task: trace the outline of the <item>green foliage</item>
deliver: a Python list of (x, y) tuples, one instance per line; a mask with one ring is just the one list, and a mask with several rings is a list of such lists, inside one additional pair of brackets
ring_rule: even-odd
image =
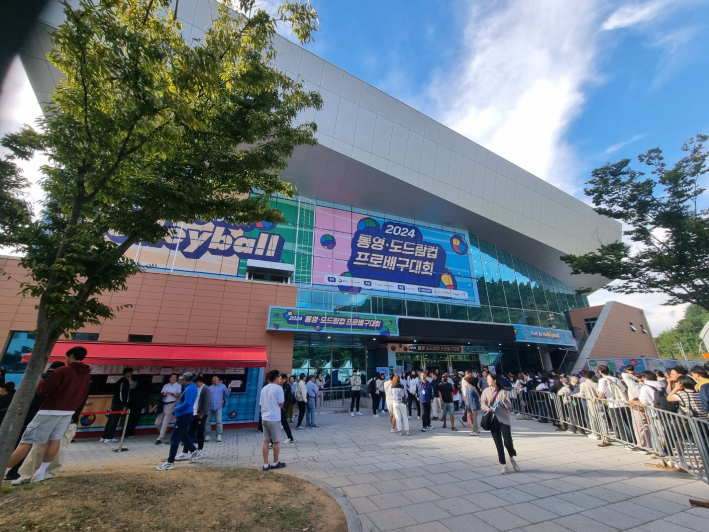
[[(96, 298), (102, 292), (124, 289), (126, 279), (140, 270), (137, 264), (122, 255), (135, 241), (157, 242), (168, 234), (163, 222), (221, 218), (233, 223), (283, 220), (280, 211), (270, 208), (268, 198), (273, 194), (293, 195), (294, 190), (278, 176), (296, 145), (314, 144), (315, 124), (292, 125), (298, 113), (310, 107), (321, 108), (321, 97), (270, 65), (275, 53), (272, 43), (277, 23), (287, 22), (304, 42), (310, 39), (317, 23), (316, 14), (308, 3), (286, 2), (279, 9), (279, 16), (271, 16), (253, 1), (241, 0), (239, 14), (220, 4), (218, 16), (204, 38), (186, 44), (167, 0), (81, 0), (76, 10), (65, 3), (66, 22), (52, 34), (55, 48), (48, 58), (66, 75), (58, 84), (38, 131), (28, 128), (3, 140), (14, 157), (28, 158), (41, 148), (53, 163), (42, 168), (46, 205), (41, 219), (30, 222), (16, 193), (23, 183), (11, 160), (2, 161), (3, 188), (16, 196), (6, 196), (21, 220), (3, 221), (4, 238), (23, 252), (22, 264), (31, 272), (32, 282), (24, 286), (25, 293), (40, 298), (52, 333), (61, 334), (112, 316), (112, 310)], [(126, 237), (120, 245), (107, 241), (103, 236), (109, 230)], [(254, 189), (264, 192), (259, 196), (249, 195)]]
[(684, 318), (677, 323), (676, 327), (660, 334), (655, 339), (656, 345), (661, 357), (666, 358), (672, 358), (672, 354), (677, 359), (683, 359), (678, 344), (680, 341), (684, 350), (688, 358), (692, 358), (704, 361), (703, 355), (704, 351), (699, 347), (700, 333), (705, 324), (709, 321), (709, 312), (696, 305), (690, 305), (687, 309)]
[(681, 149), (686, 153), (672, 168), (667, 167), (661, 149), (655, 148), (637, 157), (639, 161), (652, 169), (649, 176), (630, 167), (630, 160), (626, 159), (595, 169), (585, 191), (592, 199), (597, 212), (623, 222), (627, 229), (623, 232), (635, 246), (622, 242), (602, 243), (597, 251), (579, 256), (567, 255), (560, 258), (571, 266), (573, 274), (595, 274), (621, 281), (605, 286), (609, 291), (620, 293), (662, 293), (669, 296), (667, 305), (691, 303), (709, 311), (709, 210), (699, 210), (698, 200), (704, 189), (700, 187), (700, 180), (707, 172), (707, 135), (698, 135), (686, 142)]

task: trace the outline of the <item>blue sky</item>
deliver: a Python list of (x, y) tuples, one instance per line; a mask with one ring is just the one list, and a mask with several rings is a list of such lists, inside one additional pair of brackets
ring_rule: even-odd
[[(311, 0), (320, 15), (321, 31), (307, 49), (456, 130), (520, 166), (586, 201), (582, 189), (593, 168), (661, 146), (670, 162), (674, 161), (684, 140), (698, 132), (709, 133), (709, 30), (709, 0), (519, 0), (515, 1), (481, 0), (373, 1)], [(32, 123), (40, 111), (18, 60), (0, 92), (0, 136), (24, 123)], [(682, 309), (661, 306), (664, 298), (656, 295), (622, 296), (599, 291), (590, 298), (595, 305), (613, 299), (644, 308), (654, 334), (674, 325), (682, 314)], [(709, 205), (709, 193), (704, 195), (704, 206)]]

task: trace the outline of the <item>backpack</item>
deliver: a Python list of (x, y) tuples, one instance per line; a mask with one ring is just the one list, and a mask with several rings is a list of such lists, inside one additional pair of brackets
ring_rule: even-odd
[(532, 392), (536, 391), (536, 387), (541, 383), (535, 378), (531, 378), (526, 382), (525, 387), (528, 392)]
[(369, 382), (367, 388), (368, 393), (372, 395), (376, 394), (376, 378), (372, 378)]
[(654, 393), (653, 407), (658, 410), (661, 410), (674, 413), (677, 413), (678, 409), (678, 404), (673, 402), (669, 402), (667, 398), (667, 394), (665, 391), (654, 389), (655, 395)]

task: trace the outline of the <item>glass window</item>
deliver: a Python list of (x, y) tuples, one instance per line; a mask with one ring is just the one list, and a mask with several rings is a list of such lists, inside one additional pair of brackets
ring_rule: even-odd
[(406, 307), (407, 315), (413, 317), (426, 317), (426, 307), (424, 303), (419, 301), (406, 300)]
[(535, 304), (538, 310), (549, 310), (542, 282), (541, 274), (538, 269), (535, 268), (530, 265), (527, 265), (529, 277), (533, 294)]
[(524, 312), (524, 324), (531, 326), (541, 326), (539, 315), (539, 313), (534, 311), (526, 310)]
[(151, 343), (153, 339), (153, 335), (145, 335), (129, 334), (128, 337), (128, 342), (147, 343)]
[(19, 331), (11, 332), (10, 341), (1, 361), (7, 373), (24, 373), (26, 368), (26, 364), (21, 362), (22, 356), (30, 352), (34, 345), (35, 341), (36, 335), (32, 333)]
[(498, 255), (500, 258), (500, 269), (503, 282), (503, 286), (507, 304), (507, 306), (514, 308), (521, 308), (522, 306), (520, 294), (518, 287), (514, 269), (511, 267), (512, 261), (511, 255), (498, 249)]
[(485, 241), (480, 240), (484, 274), (490, 304), (497, 306), (506, 306), (507, 304), (503, 287), (503, 283), (499, 265), (497, 260), (495, 247)]
[(528, 309), (536, 310), (530, 278), (529, 277), (526, 263), (514, 257), (513, 256), (513, 261), (517, 283), (518, 285), (523, 308)]
[(510, 323), (510, 319), (509, 314), (507, 308), (497, 307), (491, 307), (492, 318), (493, 322), (498, 323)]
[(559, 312), (559, 306), (557, 301), (552, 277), (547, 274), (543, 272), (540, 272), (542, 276), (543, 285), (546, 298), (549, 310), (553, 312)]
[(86, 341), (98, 341), (99, 337), (99, 333), (72, 333), (71, 335), (73, 340)]
[(490, 307), (486, 306), (480, 307), (468, 307), (468, 318), (470, 321), (485, 322), (491, 322), (492, 320), (490, 309)]
[(509, 313), (510, 319), (512, 324), (525, 324), (524, 317), (524, 311), (520, 309), (509, 309)]

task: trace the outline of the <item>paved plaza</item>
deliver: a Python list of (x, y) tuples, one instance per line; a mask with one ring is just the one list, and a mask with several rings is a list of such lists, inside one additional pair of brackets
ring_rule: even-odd
[[(317, 415), (318, 428), (294, 432), (296, 444), (282, 446), (281, 458), (289, 465), (284, 472), (297, 471), (331, 485), (345, 495), (359, 515), (363, 531), (450, 532), (464, 531), (487, 532), (521, 530), (528, 532), (610, 532), (621, 530), (653, 532), (706, 532), (709, 521), (709, 510), (689, 507), (689, 496), (709, 501), (709, 486), (689, 475), (662, 471), (644, 466), (649, 457), (627, 451), (617, 444), (602, 450), (588, 437), (554, 432), (553, 425), (519, 420), (512, 427), (521, 472), (500, 477), (495, 448), (490, 436), (470, 437), (466, 431), (436, 430), (420, 433), (421, 421), (411, 420), (412, 436), (404, 438), (389, 432), (388, 418), (372, 418), (371, 414), (353, 418), (342, 413)], [(154, 446), (154, 435), (127, 440), (128, 453), (112, 453), (113, 444), (101, 444), (96, 440), (81, 440), (69, 447), (67, 469), (89, 470), (120, 465), (155, 467), (167, 457), (168, 445)], [(207, 442), (201, 466), (251, 466), (261, 464), (262, 435), (252, 429), (226, 430), (223, 443)], [(183, 462), (176, 467), (197, 467)]]

